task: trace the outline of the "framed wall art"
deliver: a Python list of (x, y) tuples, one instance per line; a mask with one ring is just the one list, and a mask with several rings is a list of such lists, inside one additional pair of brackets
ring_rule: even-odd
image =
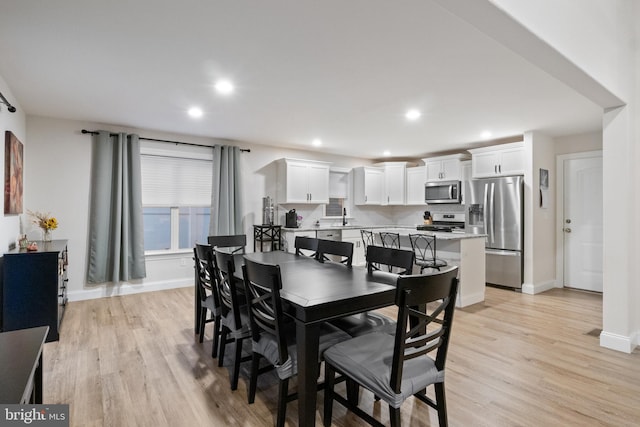
[(4, 214), (19, 214), (23, 212), (23, 145), (11, 131), (6, 131), (5, 136), (5, 181)]

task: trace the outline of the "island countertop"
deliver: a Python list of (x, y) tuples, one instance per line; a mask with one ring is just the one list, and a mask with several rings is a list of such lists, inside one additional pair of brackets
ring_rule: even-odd
[(435, 236), (438, 240), (458, 240), (474, 238), (484, 238), (487, 234), (475, 234), (458, 231), (446, 232), (442, 232), (421, 230), (417, 230), (417, 225), (353, 225), (339, 226), (321, 225), (319, 226), (310, 226), (294, 228), (283, 227), (282, 231), (293, 232), (306, 232), (334, 230), (358, 230), (360, 229), (380, 231), (397, 233), (404, 236), (408, 236), (408, 234), (423, 234)]

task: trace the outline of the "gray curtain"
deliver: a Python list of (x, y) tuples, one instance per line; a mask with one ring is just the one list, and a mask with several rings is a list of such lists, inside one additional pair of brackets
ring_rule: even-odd
[(212, 190), (211, 211), (209, 235), (223, 235), (244, 234), (242, 223), (242, 204), (240, 162), (241, 150), (237, 147), (215, 145), (213, 151), (213, 169)]
[(94, 137), (93, 148), (91, 195), (89, 230), (89, 246), (87, 283), (117, 282), (146, 277), (144, 253), (140, 155), (138, 135), (121, 133), (116, 135), (106, 131), (101, 131)]

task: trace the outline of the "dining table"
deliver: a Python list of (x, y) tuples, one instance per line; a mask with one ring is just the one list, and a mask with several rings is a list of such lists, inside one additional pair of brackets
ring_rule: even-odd
[(282, 288), (280, 293), (283, 303), (283, 311), (295, 321), (296, 329), (298, 368), (298, 402), (299, 426), (315, 426), (317, 395), (317, 381), (319, 373), (319, 334), (321, 324), (330, 320), (387, 306), (394, 305), (396, 274), (378, 271), (371, 274), (363, 267), (347, 267), (338, 263), (328, 262), (322, 263), (310, 258), (282, 251), (235, 254), (236, 278), (242, 279), (242, 266), (245, 258), (260, 263), (279, 265), (281, 272)]

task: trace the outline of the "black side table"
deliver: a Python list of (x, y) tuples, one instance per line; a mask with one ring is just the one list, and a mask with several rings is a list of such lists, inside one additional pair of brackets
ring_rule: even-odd
[(256, 250), (256, 242), (260, 242), (259, 243), (260, 252), (263, 252), (263, 246), (265, 242), (271, 242), (271, 251), (280, 250), (282, 246), (281, 235), (281, 225), (254, 225), (254, 253)]

